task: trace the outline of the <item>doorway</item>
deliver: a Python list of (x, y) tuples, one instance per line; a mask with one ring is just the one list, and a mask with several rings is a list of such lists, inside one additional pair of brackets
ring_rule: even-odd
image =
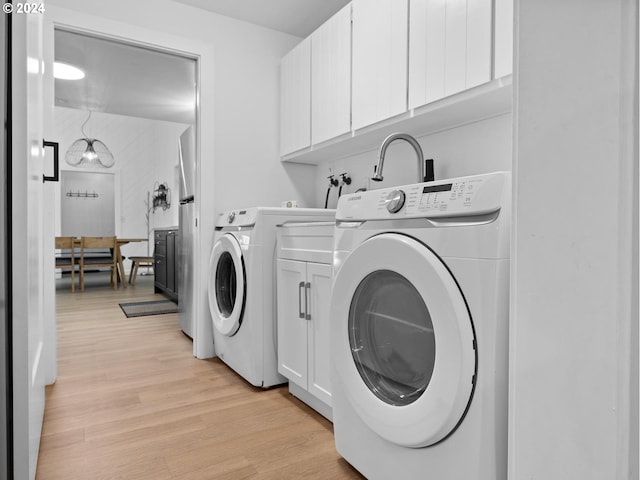
[[(132, 242), (123, 247), (124, 257), (146, 256), (152, 251), (153, 229), (178, 225), (178, 142), (181, 133), (192, 125), (197, 133), (198, 57), (115, 38), (86, 33), (53, 25), (54, 60), (81, 68), (86, 75), (80, 80), (55, 79), (53, 91), (53, 119), (48, 135), (60, 143), (61, 184), (55, 186), (50, 200), (54, 213), (46, 218), (45, 235), (53, 240), (53, 236), (113, 235), (126, 238), (147, 238), (148, 242)], [(89, 168), (79, 169), (64, 162), (65, 154), (76, 140), (83, 137), (100, 139), (109, 148), (115, 159), (113, 167), (106, 169)], [(160, 184), (167, 186), (175, 201), (166, 208), (153, 208), (153, 193)], [(55, 297), (55, 281), (53, 273), (49, 289)], [(55, 312), (55, 298), (46, 310)], [(50, 321), (55, 327), (55, 313)], [(125, 259), (125, 271), (129, 269)]]

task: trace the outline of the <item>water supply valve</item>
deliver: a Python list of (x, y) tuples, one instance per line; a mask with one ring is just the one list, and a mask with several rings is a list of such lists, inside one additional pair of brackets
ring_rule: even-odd
[(329, 180), (329, 184), (326, 195), (324, 209), (328, 208), (328, 206), (329, 196), (332, 188), (338, 186), (340, 182), (339, 181), (334, 175), (329, 175), (331, 176), (327, 177)]

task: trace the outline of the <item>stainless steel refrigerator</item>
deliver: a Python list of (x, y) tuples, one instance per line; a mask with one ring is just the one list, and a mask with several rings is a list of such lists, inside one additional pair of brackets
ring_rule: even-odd
[(179, 197), (179, 223), (180, 235), (178, 259), (179, 263), (178, 280), (179, 312), (179, 319), (182, 331), (193, 339), (195, 324), (195, 293), (194, 289), (195, 281), (194, 263), (195, 243), (195, 189), (196, 167), (196, 142), (194, 126), (190, 126), (179, 138), (179, 166), (180, 174)]

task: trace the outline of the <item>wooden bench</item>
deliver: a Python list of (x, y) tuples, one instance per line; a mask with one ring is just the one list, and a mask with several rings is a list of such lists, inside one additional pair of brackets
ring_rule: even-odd
[[(80, 290), (84, 292), (84, 274), (89, 268), (104, 267), (109, 267), (111, 274), (111, 283), (114, 289), (118, 287), (118, 264), (116, 236), (93, 237), (81, 236), (80, 259)], [(109, 252), (108, 256), (105, 252)]]
[(55, 237), (55, 249), (60, 251), (56, 254), (55, 261), (55, 269), (70, 270), (71, 274), (71, 292), (75, 292), (75, 275), (76, 265), (75, 258), (74, 237)]
[(137, 275), (139, 267), (153, 267), (155, 263), (154, 257), (144, 256), (130, 256), (131, 264), (131, 268), (129, 278), (129, 284), (134, 285)]

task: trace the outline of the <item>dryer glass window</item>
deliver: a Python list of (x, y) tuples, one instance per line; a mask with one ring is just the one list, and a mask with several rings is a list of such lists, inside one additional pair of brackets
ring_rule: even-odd
[(221, 254), (217, 264), (215, 285), (217, 305), (220, 312), (224, 317), (230, 316), (233, 310), (236, 298), (236, 291), (237, 281), (233, 258), (229, 252), (225, 252)]
[(390, 270), (380, 270), (370, 274), (360, 283), (355, 292), (351, 303), (348, 322), (349, 338), (352, 355), (360, 375), (370, 390), (379, 398), (389, 404), (399, 406), (408, 405), (420, 397), (431, 380), (435, 361), (435, 340), (431, 316), (419, 292), (404, 276)]

